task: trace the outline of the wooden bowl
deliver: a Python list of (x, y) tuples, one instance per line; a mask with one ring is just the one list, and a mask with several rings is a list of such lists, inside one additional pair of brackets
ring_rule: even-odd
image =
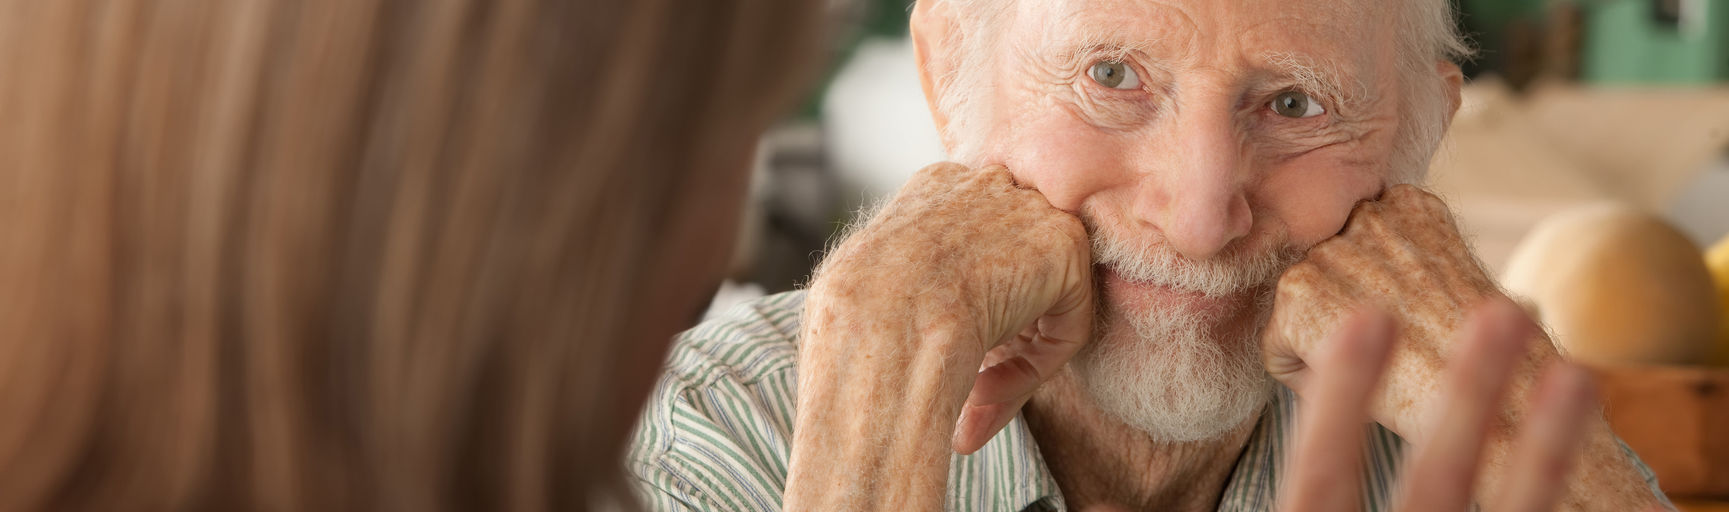
[(1729, 500), (1729, 368), (1682, 366), (1613, 366), (1595, 368), (1605, 403), (1608, 420), (1614, 430), (1656, 474), (1662, 487), (1672, 498), (1714, 501)]

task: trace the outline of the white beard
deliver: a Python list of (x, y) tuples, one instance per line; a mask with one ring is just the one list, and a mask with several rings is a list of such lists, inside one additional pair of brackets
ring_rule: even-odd
[(1161, 240), (1134, 239), (1117, 235), (1088, 218), (1095, 260), (1126, 279), (1210, 297), (1236, 297), (1238, 310), (1198, 312), (1154, 308), (1136, 303), (1135, 297), (1102, 296), (1095, 338), (1070, 361), (1081, 386), (1106, 413), (1162, 442), (1185, 442), (1216, 438), (1234, 430), (1262, 411), (1274, 387), (1261, 359), (1260, 333), (1271, 311), (1272, 285), (1283, 271), (1300, 258), (1300, 253), (1279, 242), (1239, 247), (1207, 261), (1187, 261)]
[(1124, 319), (1124, 325), (1100, 325), (1102, 335), (1086, 346), (1071, 360), (1077, 379), (1087, 392), (1106, 413), (1162, 442), (1185, 442), (1217, 438), (1236, 429), (1261, 411), (1274, 387), (1260, 359), (1258, 328), (1219, 340), (1211, 332), (1215, 326), (1204, 318), (1151, 315)]

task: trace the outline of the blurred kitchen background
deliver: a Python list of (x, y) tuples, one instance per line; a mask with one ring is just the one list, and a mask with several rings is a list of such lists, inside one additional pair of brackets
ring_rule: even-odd
[[(1430, 186), (1450, 201), (1487, 267), (1529, 305), (1573, 355), (1601, 370), (1609, 415), (1616, 428), (1658, 473), (1665, 487), (1689, 510), (1729, 510), (1729, 222), (1729, 0), (1456, 0), (1460, 25), (1481, 50), (1478, 59), (1468, 64), (1464, 104), (1430, 173)], [(713, 307), (804, 285), (825, 244), (860, 208), (892, 192), (913, 172), (944, 157), (918, 84), (906, 31), (909, 0), (837, 0), (847, 26), (837, 33), (834, 64), (819, 89), (796, 114), (762, 138), (752, 204), (730, 280)]]

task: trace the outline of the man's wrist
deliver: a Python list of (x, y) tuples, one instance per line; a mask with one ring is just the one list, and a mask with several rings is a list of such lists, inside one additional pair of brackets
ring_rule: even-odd
[(904, 311), (919, 308), (899, 301), (899, 313), (881, 307), (889, 297), (862, 295), (862, 288), (814, 286), (833, 294), (818, 293), (807, 302), (806, 321), (800, 353), (799, 403), (786, 501), (793, 508), (864, 510), (920, 510), (940, 508), (946, 486), (952, 431), (981, 358), (979, 343), (974, 329), (962, 323), (924, 318)]
[(918, 292), (935, 285), (928, 283), (919, 286), (893, 282), (906, 276), (880, 276), (874, 279), (843, 270), (823, 276), (808, 292), (803, 320), (804, 332), (802, 344), (880, 342), (892, 339), (895, 345), (942, 353), (950, 357), (961, 356), (982, 357), (983, 351), (989, 349), (984, 316), (949, 289)]
[[(1663, 502), (1645, 480), (1636, 463), (1627, 453), (1600, 412), (1591, 415), (1585, 427), (1577, 458), (1566, 481), (1558, 510), (1649, 510)], [(1491, 502), (1498, 493), (1507, 492), (1499, 484), (1509, 480), (1505, 472), (1516, 465), (1513, 456), (1517, 452), (1513, 425), (1497, 425), (1486, 444), (1484, 471), (1479, 475), (1478, 496), (1479, 503)], [(1527, 401), (1511, 418), (1521, 418), (1530, 405)]]

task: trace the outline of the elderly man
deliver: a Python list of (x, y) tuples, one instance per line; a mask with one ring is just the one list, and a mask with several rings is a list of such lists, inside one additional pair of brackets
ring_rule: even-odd
[(832, 251), (807, 292), (768, 297), (682, 335), (641, 425), (628, 465), (656, 508), (728, 510), (1041, 510), (1108, 504), (1151, 509), (1203, 510), (1383, 508), (1457, 510), (1471, 503), (1512, 509), (1573, 508), (1628, 510), (1665, 505), (1650, 476), (1595, 412), (1584, 377), (1506, 300), (1471, 254), (1441, 201), (1415, 187), (1459, 102), (1460, 71), (1451, 61), (1467, 52), (1453, 31), (1446, 0), (925, 0), (916, 5), (912, 27), (924, 87), (954, 163), (928, 167)]

